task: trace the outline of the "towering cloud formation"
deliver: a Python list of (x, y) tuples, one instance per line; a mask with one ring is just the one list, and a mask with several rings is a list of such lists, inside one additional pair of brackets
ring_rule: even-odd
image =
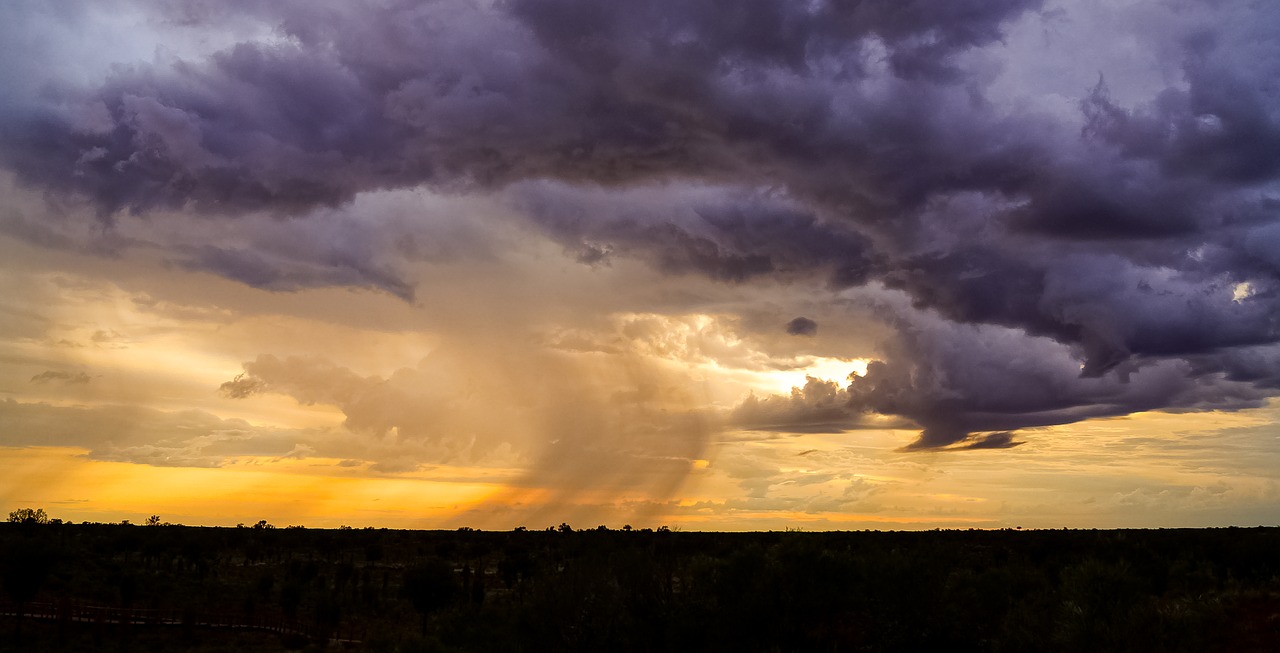
[[(918, 447), (1008, 445), (1019, 428), (1153, 409), (1235, 408), (1256, 405), (1278, 386), (1277, 257), (1280, 159), (1280, 63), (1274, 31), (1280, 8), (1242, 1), (1137, 3), (1097, 20), (1093, 4), (1023, 0), (740, 0), (432, 2), (219, 4), (169, 2), (154, 17), (166, 29), (225, 29), (253, 22), (270, 35), (229, 44), (204, 57), (122, 66), (89, 83), (75, 83), (51, 56), (7, 59), (4, 79), (48, 77), (47, 85), (22, 84), (0, 108), (0, 161), (25, 185), (89, 202), (102, 223), (172, 210), (231, 217), (247, 214), (306, 215), (349, 202), (361, 192), (420, 186), (461, 194), (496, 193), (586, 264), (605, 264), (611, 256), (636, 256), (672, 274), (697, 274), (739, 285), (773, 277), (833, 292), (856, 286), (872, 288), (899, 333), (878, 362), (839, 393), (849, 410), (901, 415), (923, 427)], [(192, 265), (271, 288), (324, 284), (375, 285), (409, 299), (412, 290), (377, 262), (332, 261), (344, 273), (314, 273), (321, 281), (254, 275), (251, 256), (207, 248)], [(1088, 85), (1055, 88), (1047, 76), (1095, 45), (1100, 54)], [(37, 21), (75, 20), (74, 12), (18, 3), (4, 10), (9, 31)], [(1152, 64), (1145, 71), (1106, 57), (1110, 41), (1124, 37)]]

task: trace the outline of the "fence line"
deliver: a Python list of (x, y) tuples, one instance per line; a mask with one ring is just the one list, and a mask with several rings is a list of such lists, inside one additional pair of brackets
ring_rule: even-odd
[[(24, 605), (22, 611), (23, 618), (64, 623), (89, 623), (107, 625), (146, 626), (181, 626), (265, 631), (285, 635), (300, 635), (315, 639), (326, 639), (331, 642), (359, 644), (359, 640), (353, 639), (350, 624), (344, 629), (340, 623), (331, 628), (323, 628), (316, 624), (286, 618), (281, 614), (273, 614), (249, 616), (225, 612), (204, 612), (187, 609), (169, 608), (136, 608), (104, 605), (70, 600), (54, 602), (31, 602)], [(17, 617), (19, 607), (11, 601), (0, 601), (0, 616)]]

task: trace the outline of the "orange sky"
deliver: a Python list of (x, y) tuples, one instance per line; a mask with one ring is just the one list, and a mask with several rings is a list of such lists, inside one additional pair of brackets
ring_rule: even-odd
[(1255, 2), (999, 2), (971, 12), (941, 1), (898, 12), (839, 2), (734, 3), (632, 2), (599, 3), (577, 16), (573, 2), (285, 3), (119, 3), (0, 3), (0, 437), (0, 507), (40, 507), (68, 521), (166, 520), (179, 523), (456, 528), (675, 526), (690, 529), (1247, 526), (1280, 523), (1280, 213), (1280, 95), (1272, 5)]
[[(1024, 446), (1002, 450), (902, 452), (916, 432), (899, 424), (837, 432), (754, 432), (732, 426), (731, 414), (750, 394), (763, 399), (814, 376), (839, 382), (875, 356), (874, 327), (801, 343), (837, 356), (816, 356), (786, 340), (745, 330), (734, 312), (690, 314), (616, 309), (663, 291), (670, 281), (624, 263), (603, 270), (566, 262), (553, 247), (533, 241), (485, 275), (429, 265), (422, 277), (454, 279), (411, 303), (365, 291), (317, 290), (282, 295), (145, 260), (116, 260), (38, 251), (3, 238), (6, 329), (0, 342), (0, 419), (4, 419), (0, 504), (39, 507), (70, 521), (141, 521), (153, 513), (179, 523), (232, 525), (265, 519), (278, 525), (432, 528), (571, 525), (676, 525), (688, 529), (1178, 526), (1273, 523), (1280, 444), (1270, 433), (1276, 409), (1186, 414), (1150, 413), (1026, 431)], [(236, 398), (223, 385), (254, 369), (267, 387)], [(785, 286), (766, 300), (779, 320), (793, 313)], [(628, 279), (648, 277), (639, 290)]]

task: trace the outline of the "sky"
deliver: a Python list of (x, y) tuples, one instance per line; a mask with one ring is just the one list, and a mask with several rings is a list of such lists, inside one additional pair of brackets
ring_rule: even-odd
[(1280, 524), (1280, 34), (1280, 4), (1250, 0), (657, 0), (66, 1), (13, 0), (0, 9), (0, 507), (41, 507), (65, 521), (142, 521), (154, 513), (174, 523), (426, 528), (671, 527), (693, 530), (1178, 527)]

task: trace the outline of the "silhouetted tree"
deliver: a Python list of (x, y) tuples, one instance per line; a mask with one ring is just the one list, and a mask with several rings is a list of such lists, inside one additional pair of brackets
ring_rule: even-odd
[(8, 522), (13, 523), (40, 524), (48, 523), (48, 516), (42, 508), (20, 508), (9, 513), (8, 518)]

